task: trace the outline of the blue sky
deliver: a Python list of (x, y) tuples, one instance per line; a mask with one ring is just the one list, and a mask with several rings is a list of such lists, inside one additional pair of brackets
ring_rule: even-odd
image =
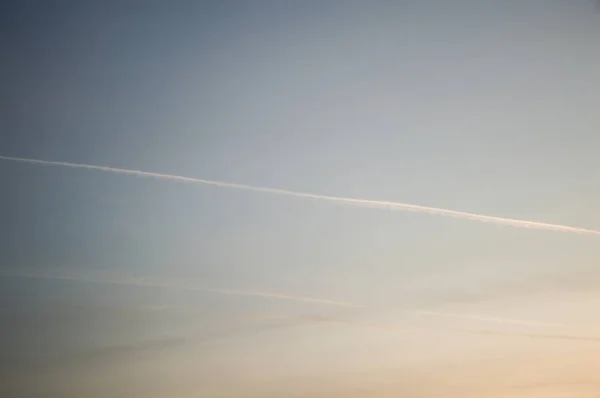
[[(352, 198), (379, 199), (600, 230), (600, 20), (592, 1), (17, 2), (3, 6), (1, 26), (3, 68), (1, 69), (0, 155), (101, 165)], [(19, 378), (36, 377), (44, 352), (57, 370), (56, 383), (14, 387), (47, 389), (56, 396), (123, 394), (132, 392), (133, 381), (101, 366), (131, 367), (141, 359), (131, 354), (72, 369), (70, 363), (100, 347), (141, 347), (145, 340), (224, 334), (238, 337), (211, 348), (210, 354), (174, 345), (164, 368), (142, 367), (136, 370), (150, 391), (177, 394), (174, 385), (188, 386), (192, 379), (185, 379), (191, 364), (205, 370), (207, 390), (190, 386), (186, 391), (204, 395), (242, 396), (219, 377), (236, 380), (248, 396), (288, 393), (312, 377), (331, 381), (326, 369), (346, 364), (348, 373), (372, 374), (381, 389), (389, 372), (410, 369), (443, 374), (445, 360), (470, 369), (485, 357), (496, 370), (518, 361), (534, 361), (531, 352), (556, 356), (567, 342), (547, 345), (500, 337), (447, 336), (458, 348), (441, 348), (434, 354), (426, 337), (380, 337), (380, 330), (359, 331), (345, 325), (326, 326), (324, 330), (300, 319), (297, 325), (255, 333), (264, 323), (246, 320), (247, 314), (346, 316), (364, 324), (365, 318), (388, 316), (404, 324), (433, 330), (474, 329), (506, 326), (480, 325), (463, 319), (413, 319), (399, 311), (410, 307), (574, 324), (577, 331), (591, 333), (600, 326), (591, 316), (600, 282), (598, 241), (593, 236), (526, 230), (422, 214), (393, 212), (90, 171), (8, 162), (0, 163), (0, 266), (4, 275), (51, 272), (105, 278), (177, 278), (192, 286), (318, 297), (369, 305), (369, 311), (263, 298), (85, 282), (0, 278), (3, 316), (13, 326), (8, 332), (13, 349), (1, 364), (22, 358)], [(592, 374), (570, 375), (555, 369), (542, 376), (553, 380), (578, 378), (600, 383)], [(335, 385), (317, 382), (306, 392), (349, 395)], [(570, 346), (573, 368), (585, 369), (591, 356)], [(154, 375), (174, 372), (186, 380), (170, 384)], [(395, 357), (389, 347), (410, 347), (415, 356)], [(81, 373), (81, 385), (68, 387), (63, 378)], [(286, 351), (287, 364), (273, 370), (273, 362)], [(512, 353), (496, 364), (493, 359), (498, 352)], [(313, 362), (298, 355), (311, 347)], [(442, 392), (447, 384), (442, 375), (435, 384)], [(467, 388), (473, 380), (456, 376)], [(409, 387), (392, 385), (389, 392)]]

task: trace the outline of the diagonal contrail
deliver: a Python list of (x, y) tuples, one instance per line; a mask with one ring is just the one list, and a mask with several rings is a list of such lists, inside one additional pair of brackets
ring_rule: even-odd
[(4, 274), (11, 277), (37, 279), (61, 280), (92, 283), (120, 285), (140, 287), (162, 288), (193, 291), (236, 296), (246, 296), (267, 298), (291, 301), (304, 302), (334, 306), (357, 308), (366, 308), (366, 306), (343, 301), (339, 301), (327, 299), (303, 296), (293, 295), (275, 292), (248, 291), (244, 290), (212, 288), (173, 283), (147, 278), (130, 280), (97, 278), (81, 276), (58, 275), (25, 273), (17, 274)]
[[(228, 295), (258, 297), (269, 299), (283, 300), (359, 309), (382, 311), (386, 312), (391, 310), (390, 308), (374, 307), (356, 303), (313, 297), (293, 295), (275, 292), (265, 292), (201, 287), (167, 282), (159, 280), (147, 279), (109, 279), (79, 276), (26, 273), (7, 273), (3, 276), (18, 278), (61, 280), (92, 283), (111, 284), (140, 287), (162, 288), (203, 292)], [(402, 313), (472, 320), (481, 322), (492, 323), (550, 327), (555, 328), (568, 328), (564, 324), (504, 318), (475, 314), (455, 313), (449, 313), (437, 311), (403, 309)]]
[(152, 177), (161, 179), (216, 186), (226, 188), (290, 196), (309, 199), (322, 200), (337, 203), (399, 211), (425, 213), (467, 219), (475, 221), (486, 222), (522, 228), (593, 235), (600, 235), (600, 231), (569, 226), (557, 224), (553, 224), (491, 216), (432, 207), (423, 206), (394, 202), (359, 199), (321, 195), (273, 188), (260, 187), (226, 182), (209, 180), (173, 175), (101, 166), (24, 158), (0, 156), (0, 160), (4, 160), (65, 167), (95, 170), (120, 174), (125, 174), (143, 177)]

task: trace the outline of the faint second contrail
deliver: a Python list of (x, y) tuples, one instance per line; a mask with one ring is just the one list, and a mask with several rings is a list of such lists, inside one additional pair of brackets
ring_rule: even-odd
[(366, 308), (365, 306), (348, 302), (319, 298), (286, 294), (275, 292), (248, 291), (244, 290), (211, 288), (174, 283), (153, 279), (146, 278), (129, 280), (130, 279), (120, 279), (98, 278), (81, 276), (61, 275), (26, 273), (14, 273), (7, 276), (22, 278), (41, 279), (59, 280), (105, 284), (109, 284), (131, 286), (185, 290), (237, 296), (256, 297), (320, 304), (332, 306), (336, 306), (356, 308)]
[[(32, 273), (5, 273), (4, 275), (9, 277), (74, 281), (81, 282), (143, 287), (175, 289), (228, 295), (257, 297), (282, 300), (351, 308), (381, 311), (387, 312), (392, 310), (389, 308), (375, 307), (351, 302), (273, 292), (240, 290), (202, 287), (145, 278), (141, 279), (121, 279), (103, 278), (69, 275), (59, 275)], [(566, 328), (567, 325), (555, 323), (494, 317), (476, 314), (452, 313), (437, 311), (403, 309), (402, 312), (423, 315), (446, 317), (492, 323)], [(322, 316), (320, 320), (331, 319)]]
[(226, 188), (259, 192), (303, 198), (321, 200), (337, 203), (393, 210), (433, 214), (511, 226), (513, 227), (594, 235), (600, 235), (600, 231), (557, 224), (542, 223), (534, 221), (522, 220), (490, 216), (472, 213), (395, 202), (348, 198), (322, 195), (271, 188), (261, 187), (173, 175), (110, 167), (93, 165), (14, 157), (0, 156), (0, 160), (4, 160), (37, 164), (96, 170), (107, 172), (132, 175), (142, 177), (152, 177), (161, 179), (216, 186)]

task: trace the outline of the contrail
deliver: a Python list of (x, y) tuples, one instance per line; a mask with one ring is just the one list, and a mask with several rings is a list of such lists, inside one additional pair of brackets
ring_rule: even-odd
[[(229, 289), (209, 288), (178, 284), (148, 279), (121, 280), (117, 279), (104, 279), (80, 276), (58, 275), (27, 273), (13, 273), (4, 275), (9, 277), (39, 279), (62, 280), (92, 283), (111, 284), (142, 287), (163, 288), (194, 291), (228, 295), (260, 297), (270, 299), (284, 300), (359, 309), (367, 309), (386, 312), (391, 310), (388, 308), (374, 307), (356, 303), (320, 298), (285, 294), (274, 292), (261, 292)], [(491, 323), (509, 324), (565, 328), (567, 325), (545, 322), (519, 320), (472, 314), (467, 314), (447, 313), (438, 311), (416, 310), (402, 310), (402, 312), (409, 313), (479, 321)], [(327, 318), (320, 318), (323, 320)]]
[(348, 302), (338, 301), (320, 298), (292, 295), (274, 292), (263, 292), (229, 289), (207, 288), (159, 281), (145, 278), (136, 280), (103, 279), (97, 278), (78, 276), (60, 275), (24, 274), (10, 274), (11, 277), (38, 279), (62, 280), (93, 283), (122, 285), (142, 287), (163, 288), (194, 291), (237, 296), (249, 296), (283, 300), (304, 302), (334, 306), (350, 307), (355, 308), (366, 308), (365, 306)]
[(218, 187), (290, 196), (294, 197), (327, 201), (336, 203), (400, 211), (434, 214), (483, 222), (487, 222), (521, 228), (594, 235), (600, 235), (600, 231), (563, 225), (490, 216), (472, 213), (395, 202), (348, 198), (323, 195), (271, 188), (224, 182), (150, 172), (102, 166), (53, 161), (14, 157), (0, 156), (0, 160), (4, 160), (54, 166), (88, 169), (120, 174), (134, 175), (140, 177), (151, 177), (168, 180), (216, 186)]

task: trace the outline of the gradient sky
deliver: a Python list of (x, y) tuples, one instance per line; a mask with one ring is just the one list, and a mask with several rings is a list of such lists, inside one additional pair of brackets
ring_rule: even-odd
[[(600, 241), (597, 237), (513, 228), (425, 214), (402, 213), (91, 171), (1, 161), (0, 166), (0, 384), (10, 396), (88, 397), (399, 397), (582, 397), (600, 390), (600, 308)], [(600, 15), (591, 0), (256, 1), (5, 1), (0, 8), (0, 155), (117, 167), (336, 196), (393, 201), (600, 230)], [(253, 295), (227, 294), (223, 289), (312, 297), (361, 304), (364, 309)], [(98, 282), (144, 277), (172, 284), (168, 288)], [(25, 278), (29, 276), (60, 275), (89, 281)], [(437, 315), (405, 311), (412, 309), (435, 311)], [(181, 288), (221, 289), (221, 293)]]

